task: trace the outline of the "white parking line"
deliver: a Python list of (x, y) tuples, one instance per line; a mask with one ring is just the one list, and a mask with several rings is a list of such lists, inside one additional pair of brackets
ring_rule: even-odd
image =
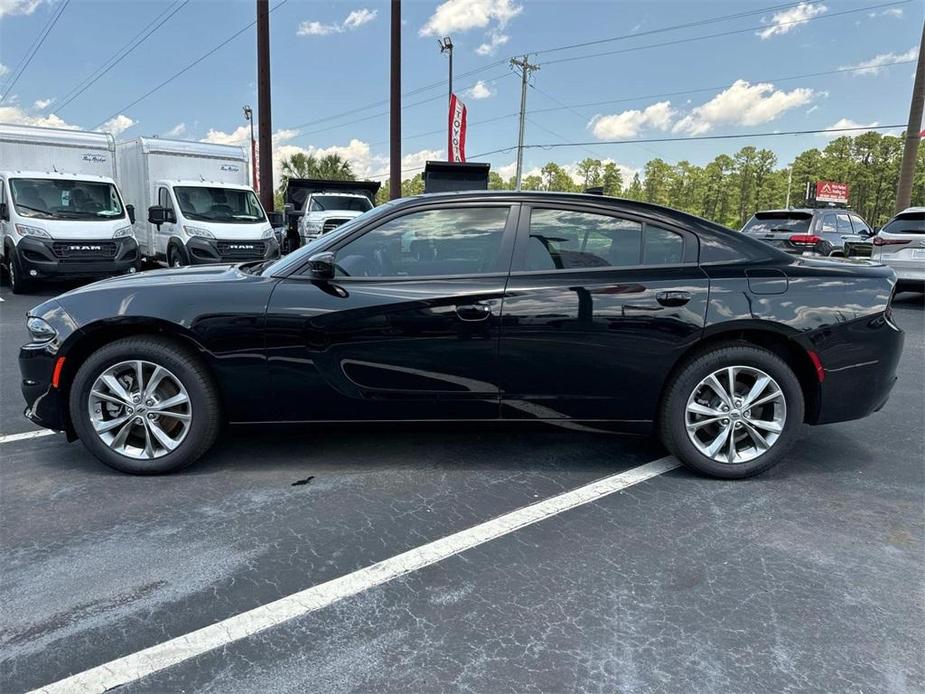
[(223, 620), (176, 638), (111, 661), (40, 688), (36, 692), (99, 693), (135, 681), (169, 667), (323, 608), (337, 601), (357, 594), (548, 518), (599, 499), (674, 469), (680, 464), (674, 457), (666, 457), (596, 481), (505, 514), (483, 523), (412, 549), (372, 565)]
[(60, 432), (58, 432), (46, 429), (41, 430), (0, 436), (0, 444), (43, 437), (55, 434)]

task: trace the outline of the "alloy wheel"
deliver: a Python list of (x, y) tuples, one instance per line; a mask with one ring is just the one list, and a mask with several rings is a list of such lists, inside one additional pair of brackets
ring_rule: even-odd
[(177, 448), (188, 434), (192, 420), (191, 402), (185, 386), (170, 370), (153, 362), (141, 360), (132, 360), (118, 363), (106, 369), (95, 380), (88, 396), (88, 409), (91, 423), (97, 435), (112, 450), (127, 457), (138, 459), (155, 459), (165, 456)]
[(715, 371), (701, 381), (693, 390), (688, 400), (685, 411), (687, 435), (701, 454), (715, 461), (726, 464), (746, 463), (767, 452), (780, 438), (786, 422), (786, 401), (781, 387), (771, 376), (757, 368), (742, 366), (729, 366)]

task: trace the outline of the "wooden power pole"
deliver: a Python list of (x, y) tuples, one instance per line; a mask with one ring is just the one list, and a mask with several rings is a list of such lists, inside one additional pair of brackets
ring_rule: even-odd
[(390, 199), (396, 199), (401, 197), (401, 4), (400, 0), (391, 0), (391, 51), (390, 86)]
[(923, 34), (920, 43), (917, 65), (915, 76), (908, 124), (905, 135), (905, 142), (896, 199), (895, 214), (911, 206), (912, 190), (919, 143), (921, 138), (923, 111), (925, 103), (925, 25), (923, 25)]
[(271, 92), (269, 26), (269, 0), (256, 0), (257, 22), (257, 63), (259, 131), (259, 193), (261, 202), (265, 210), (271, 211), (274, 207), (272, 137)]

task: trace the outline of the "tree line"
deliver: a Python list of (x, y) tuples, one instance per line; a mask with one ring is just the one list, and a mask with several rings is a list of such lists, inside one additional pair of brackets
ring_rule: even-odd
[[(845, 136), (831, 140), (823, 149), (811, 148), (802, 152), (785, 168), (779, 168), (776, 154), (768, 149), (745, 146), (732, 155), (720, 154), (703, 167), (684, 160), (671, 164), (660, 158), (652, 159), (628, 181), (613, 162), (590, 158), (578, 162), (572, 175), (565, 167), (550, 161), (536, 174), (523, 177), (523, 190), (580, 192), (590, 188), (602, 188), (605, 195), (649, 202), (676, 208), (717, 222), (732, 228), (740, 228), (757, 210), (783, 208), (787, 203), (788, 178), (790, 182), (790, 206), (803, 206), (806, 183), (825, 179), (849, 184), (849, 206), (874, 226), (883, 225), (893, 213), (903, 146), (903, 137), (866, 132), (853, 137)], [(287, 160), (283, 165), (284, 185), (288, 175), (297, 173), (302, 177), (356, 179), (347, 161), (316, 159), (310, 171)], [(919, 150), (913, 189), (913, 206), (925, 206), (925, 151), (924, 147)], [(419, 174), (402, 182), (402, 197), (424, 193), (423, 177)], [(513, 189), (514, 179), (506, 180), (494, 171), (490, 173), (489, 188), (495, 190)], [(379, 191), (377, 202), (385, 202), (391, 195), (386, 182)]]

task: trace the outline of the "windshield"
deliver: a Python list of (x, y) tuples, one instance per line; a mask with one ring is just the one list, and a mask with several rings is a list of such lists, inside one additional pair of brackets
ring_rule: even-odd
[(10, 183), (12, 201), (18, 214), (24, 217), (51, 219), (104, 220), (124, 216), (124, 211), (115, 185), (105, 182), (53, 179), (13, 178)]
[(184, 217), (191, 220), (224, 222), (225, 223), (247, 223), (264, 222), (265, 216), (255, 194), (251, 190), (216, 187), (192, 186), (174, 188), (177, 202)]
[(401, 199), (397, 199), (383, 204), (351, 219), (330, 232), (311, 241), (288, 255), (282, 257), (264, 269), (261, 274), (269, 276), (284, 274), (290, 269), (304, 263), (309, 257), (323, 248), (329, 246), (343, 236), (350, 233), (359, 226), (368, 224), (373, 220), (391, 211)]
[(365, 212), (372, 208), (372, 205), (368, 198), (361, 196), (331, 195), (317, 195), (311, 197), (310, 201), (309, 212), (336, 210), (337, 211), (350, 211)]
[(886, 233), (895, 234), (925, 234), (925, 212), (910, 213), (901, 214), (889, 222), (883, 227), (882, 231)]
[(805, 213), (758, 213), (749, 220), (743, 228), (741, 232), (752, 234), (789, 233), (794, 234), (808, 233), (812, 216)]

